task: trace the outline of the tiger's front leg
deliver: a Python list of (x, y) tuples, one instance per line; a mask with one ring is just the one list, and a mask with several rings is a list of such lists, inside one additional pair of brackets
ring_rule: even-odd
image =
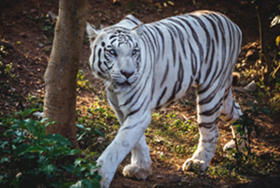
[(146, 129), (150, 123), (151, 119), (151, 114), (148, 112), (139, 117), (138, 118), (136, 114), (133, 118), (128, 117), (124, 122), (117, 135), (113, 141), (106, 149), (102, 154), (97, 161), (97, 165), (101, 167), (98, 170), (100, 175), (102, 176), (101, 183), (101, 188), (108, 188), (120, 163), (122, 162), (125, 157), (136, 145), (143, 136)]
[(123, 174), (125, 177), (141, 179), (145, 180), (151, 173), (152, 175), (151, 162), (152, 164), (149, 152), (149, 148), (145, 140), (145, 135), (143, 135), (135, 146), (131, 152), (132, 156), (131, 157), (131, 164), (125, 166), (125, 167), (123, 170)]

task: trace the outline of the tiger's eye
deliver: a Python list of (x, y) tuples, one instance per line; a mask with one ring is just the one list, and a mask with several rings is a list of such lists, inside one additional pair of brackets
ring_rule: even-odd
[(135, 49), (132, 51), (132, 55), (135, 55), (136, 54), (136, 50)]
[(113, 49), (112, 49), (108, 52), (110, 52), (110, 54), (115, 56), (116, 54), (115, 50)]

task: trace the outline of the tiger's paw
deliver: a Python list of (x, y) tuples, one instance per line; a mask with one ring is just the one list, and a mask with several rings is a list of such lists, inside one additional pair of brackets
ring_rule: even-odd
[(187, 159), (184, 163), (182, 167), (182, 170), (185, 171), (193, 170), (193, 165), (198, 165), (200, 171), (205, 171), (208, 167), (208, 163), (205, 163), (205, 161), (197, 159), (196, 159), (191, 158)]
[[(236, 145), (234, 140), (231, 140), (231, 141), (224, 145), (223, 150), (225, 153), (227, 150), (228, 149), (232, 149), (236, 148)], [(245, 143), (243, 140), (242, 142), (239, 146), (238, 144), (238, 149), (241, 153), (242, 152), (244, 151)]]
[(226, 151), (228, 150), (226, 149), (234, 149), (235, 148), (235, 144), (234, 140), (231, 140), (231, 141), (225, 144), (223, 148), (224, 153)]
[(142, 168), (134, 164), (129, 164), (128, 166), (127, 164), (123, 170), (123, 175), (126, 177), (133, 178), (137, 178), (139, 181), (140, 179), (145, 180), (151, 173), (152, 175), (152, 171), (151, 168), (147, 169)]
[(211, 159), (212, 159), (214, 152), (215, 151), (209, 150), (204, 149), (201, 147), (197, 149), (193, 155), (192, 158), (187, 159), (183, 165), (182, 168), (183, 171), (194, 170), (193, 168), (192, 170), (193, 165), (197, 165), (198, 166), (200, 171), (205, 171), (208, 167)]

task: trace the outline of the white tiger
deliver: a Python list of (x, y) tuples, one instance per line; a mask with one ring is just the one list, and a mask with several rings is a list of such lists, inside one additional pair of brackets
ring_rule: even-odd
[[(131, 151), (132, 155), (131, 164), (124, 167), (123, 174), (127, 177), (135, 177), (139, 179), (146, 179), (151, 173), (151, 159), (149, 155), (149, 148), (146, 143), (144, 133), (151, 120), (151, 114), (154, 110), (166, 107), (183, 96), (191, 86), (195, 86), (197, 90), (197, 119), (200, 135), (198, 147), (192, 157), (186, 160), (183, 166), (183, 170), (189, 170), (191, 164), (198, 163), (201, 171), (206, 170), (215, 151), (219, 133), (217, 124), (220, 118), (227, 122), (231, 122), (239, 118), (242, 113), (240, 107), (234, 101), (232, 95), (232, 75), (241, 47), (242, 34), (238, 26), (225, 16), (217, 12), (203, 11), (199, 11), (188, 14), (172, 17), (148, 24), (142, 24), (138, 19), (131, 15), (127, 16), (117, 24), (97, 31), (93, 26), (87, 24), (87, 32), (90, 38), (91, 54), (89, 60), (90, 66), (97, 77), (103, 80), (106, 86), (108, 99), (118, 118), (121, 126), (117, 135), (113, 141), (106, 149), (97, 161), (100, 166), (99, 171), (102, 177), (101, 187), (105, 188), (109, 186), (117, 168), (126, 155)], [(231, 142), (224, 147), (233, 147), (233, 143)]]

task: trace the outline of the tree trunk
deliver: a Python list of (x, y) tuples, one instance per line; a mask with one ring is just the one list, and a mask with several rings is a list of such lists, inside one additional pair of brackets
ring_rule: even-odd
[(86, 19), (88, 7), (88, 0), (59, 0), (59, 14), (55, 29), (55, 34), (50, 58), (47, 69), (44, 76), (45, 82), (45, 88), (44, 111), (43, 116), (47, 118), (51, 121), (57, 121), (57, 123), (46, 127), (46, 134), (50, 134), (57, 133), (62, 135), (69, 139), (73, 146), (77, 148), (79, 147), (76, 135), (76, 84), (77, 86), (76, 80), (84, 33), (86, 23)]
[(269, 24), (266, 24), (264, 12), (263, 14), (263, 0), (259, 0), (257, 3), (257, 5), (255, 7), (257, 12), (259, 27), (259, 37), (260, 41), (261, 49), (259, 53), (260, 55), (260, 59), (263, 65), (264, 64), (265, 64), (264, 83), (268, 84), (269, 82), (269, 76), (271, 73), (273, 69), (273, 62), (269, 55), (267, 48), (267, 39), (266, 34), (268, 33), (267, 31), (269, 27)]

